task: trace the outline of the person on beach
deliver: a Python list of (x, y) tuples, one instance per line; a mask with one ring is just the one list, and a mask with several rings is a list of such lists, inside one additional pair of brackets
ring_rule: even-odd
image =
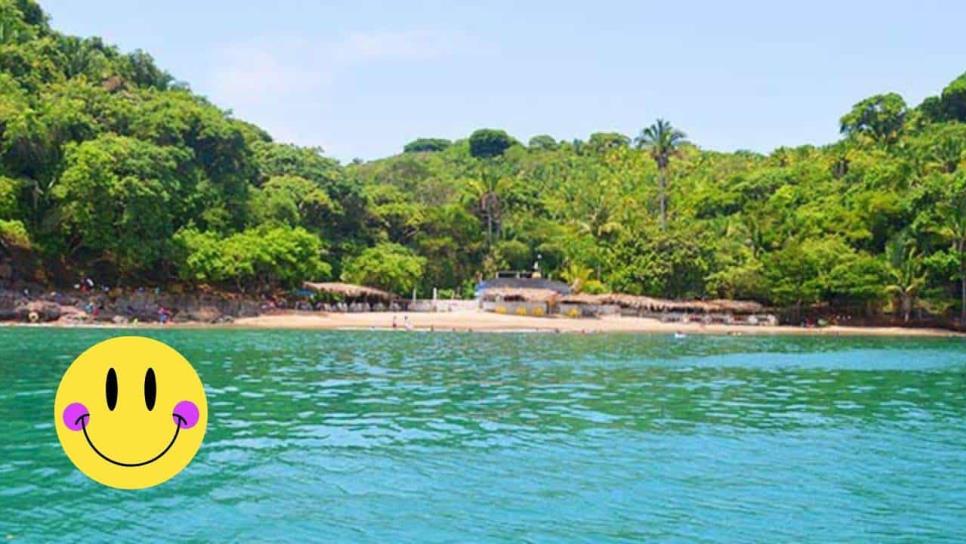
[(397, 316), (393, 315), (392, 322), (392, 329), (394, 329), (394, 330), (398, 328), (397, 321)]
[(404, 327), (406, 331), (411, 331), (413, 330), (413, 326), (410, 322), (408, 316), (404, 316)]

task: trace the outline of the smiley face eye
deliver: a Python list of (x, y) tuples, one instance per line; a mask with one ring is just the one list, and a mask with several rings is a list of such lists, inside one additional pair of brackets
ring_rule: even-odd
[(107, 403), (109, 410), (113, 411), (116, 407), (118, 394), (118, 386), (117, 375), (115, 369), (110, 368), (107, 374), (105, 389)]
[(144, 391), (145, 403), (148, 410), (152, 411), (155, 405), (157, 393), (156, 377), (153, 368), (149, 368), (146, 373), (144, 384)]

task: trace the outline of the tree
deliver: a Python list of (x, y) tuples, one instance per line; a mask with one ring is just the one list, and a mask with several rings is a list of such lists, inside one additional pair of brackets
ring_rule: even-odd
[(404, 147), (404, 152), (407, 153), (432, 152), (438, 152), (443, 151), (451, 146), (451, 141), (446, 139), (436, 138), (420, 138), (408, 143)]
[(501, 223), (502, 205), (504, 197), (509, 191), (512, 184), (512, 179), (507, 177), (498, 177), (494, 175), (486, 175), (485, 168), (481, 179), (472, 179), (467, 181), (464, 191), (467, 200), (474, 202), (486, 220), (487, 246), (492, 246), (494, 239), (495, 232), (499, 232)]
[(469, 139), (470, 153), (473, 157), (481, 159), (492, 159), (503, 155), (506, 150), (512, 146), (515, 142), (505, 131), (494, 129), (479, 129), (472, 133)]
[(778, 306), (794, 307), (796, 319), (800, 314), (801, 307), (819, 302), (835, 289), (831, 286), (834, 270), (856, 258), (855, 252), (840, 237), (811, 237), (801, 240), (792, 238), (786, 241), (783, 247), (764, 256), (764, 274), (770, 285), (769, 299)]
[(966, 122), (966, 72), (957, 78), (944, 88), (940, 96), (940, 106), (944, 119), (953, 121)]
[(415, 239), (416, 252), (427, 259), (424, 271), (422, 285), (428, 293), (434, 287), (457, 289), (473, 279), (483, 258), (484, 239), (482, 227), (478, 218), (457, 201), (440, 206), (428, 207), (425, 211), (425, 218)]
[(591, 279), (594, 272), (593, 269), (571, 260), (567, 264), (560, 272), (561, 279), (567, 282), (573, 293), (580, 293), (584, 284)]
[(262, 187), (253, 191), (251, 196), (250, 213), (257, 223), (276, 222), (293, 226), (301, 225), (308, 226), (320, 231), (325, 227), (327, 216), (337, 211), (338, 207), (324, 190), (314, 182), (298, 176), (284, 175), (270, 178)]
[(493, 252), (495, 259), (501, 264), (501, 268), (506, 267), (515, 270), (528, 270), (533, 262), (532, 252), (527, 244), (519, 240), (501, 240), (494, 245)]
[(630, 142), (630, 138), (622, 134), (614, 132), (596, 132), (591, 135), (587, 144), (594, 153), (602, 153), (610, 150), (628, 146)]
[(31, 245), (29, 234), (21, 221), (0, 219), (0, 250), (5, 250), (0, 253), (0, 257), (6, 256), (3, 254), (9, 252), (12, 247), (17, 247), (30, 249)]
[(903, 127), (907, 113), (907, 106), (901, 96), (895, 93), (888, 93), (874, 96), (861, 101), (854, 106), (850, 112), (841, 118), (840, 123), (841, 132), (850, 136), (862, 134), (871, 137), (875, 142), (888, 145), (896, 142)]
[(685, 133), (676, 129), (668, 122), (659, 118), (653, 125), (642, 130), (640, 134), (635, 140), (638, 148), (647, 150), (657, 165), (659, 172), (659, 196), (661, 225), (662, 229), (666, 228), (667, 220), (667, 172), (671, 156), (675, 154), (679, 146), (687, 142)]
[(396, 242), (407, 242), (418, 233), (420, 227), (423, 222), (425, 207), (413, 199), (411, 194), (394, 185), (381, 184), (369, 186), (364, 189), (364, 194), (368, 202), (367, 206), (372, 225), (379, 230), (380, 237)]
[(966, 187), (961, 176), (959, 182), (955, 184), (948, 199), (941, 203), (938, 210), (941, 221), (940, 226), (940, 233), (949, 243), (957, 261), (958, 267), (958, 278), (960, 285), (960, 328), (966, 324)]
[(22, 187), (20, 182), (8, 177), (0, 176), (0, 219), (12, 219), (19, 218), (19, 205), (18, 198)]
[(545, 135), (538, 135), (531, 138), (528, 143), (528, 148), (532, 150), (548, 151), (557, 149), (559, 146), (558, 142), (551, 136), (543, 134)]
[(926, 280), (922, 259), (913, 240), (897, 237), (887, 246), (886, 253), (891, 279), (891, 283), (886, 286), (886, 290), (897, 298), (904, 322), (908, 322), (919, 293)]
[(614, 245), (611, 272), (603, 277), (604, 282), (620, 292), (675, 298), (695, 298), (703, 295), (705, 279), (709, 272), (710, 256), (707, 245), (702, 242), (698, 233), (681, 231), (652, 231), (645, 234), (626, 232)]
[(487, 222), (487, 239), (490, 246), (493, 242), (494, 226), (500, 211), (500, 189), (507, 185), (507, 181), (491, 172), (488, 163), (494, 159), (502, 156), (515, 142), (505, 131), (494, 129), (479, 129), (471, 134), (469, 141), (469, 150), (472, 157), (481, 160), (480, 167), (480, 180), (471, 180), (468, 186), (468, 190), (477, 200)]
[(166, 252), (166, 246), (180, 221), (173, 198), (179, 189), (177, 166), (182, 157), (177, 149), (161, 147), (135, 139), (106, 134), (94, 140), (68, 146), (65, 171), (52, 191), (56, 204), (55, 214), (69, 255), (78, 256), (89, 263), (106, 262), (113, 264), (121, 275), (154, 271)]
[[(311, 221), (306, 225), (317, 231), (323, 231), (326, 239), (333, 245), (333, 255), (338, 258), (343, 254), (342, 246), (354, 245), (363, 234), (366, 211), (366, 202), (360, 184), (348, 179), (344, 169), (333, 159), (324, 156), (321, 148), (282, 144), (263, 140), (256, 134), (256, 140), (251, 144), (255, 169), (254, 185), (263, 185), (276, 177), (293, 176), (311, 181), (315, 187), (328, 195), (329, 202), (324, 206), (313, 206), (308, 210)], [(321, 204), (322, 196), (317, 192), (313, 199)]]
[(383, 243), (367, 249), (357, 256), (350, 258), (344, 267), (341, 280), (353, 283), (376, 287), (399, 294), (409, 293), (417, 284), (423, 273), (426, 263), (426, 259), (416, 255), (406, 247), (392, 243)]
[(253, 287), (259, 290), (268, 291), (275, 287), (291, 288), (300, 285), (302, 281), (326, 279), (331, 272), (331, 267), (321, 259), (323, 248), (322, 242), (315, 236), (300, 227), (293, 228), (282, 226), (261, 226), (224, 237), (212, 232), (201, 232), (193, 228), (182, 229), (174, 236), (179, 262), (179, 276), (185, 281), (194, 283), (233, 284), (240, 289)]

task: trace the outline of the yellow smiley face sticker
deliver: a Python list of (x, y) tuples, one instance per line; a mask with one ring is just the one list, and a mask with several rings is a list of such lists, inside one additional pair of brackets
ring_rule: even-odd
[(202, 383), (191, 365), (181, 354), (160, 341), (142, 337), (127, 336), (110, 339), (92, 346), (73, 361), (62, 378), (56, 394), (54, 412), (57, 435), (66, 454), (80, 471), (99, 483), (116, 488), (137, 489), (161, 484), (176, 475), (190, 463), (201, 445), (207, 425), (207, 403)]

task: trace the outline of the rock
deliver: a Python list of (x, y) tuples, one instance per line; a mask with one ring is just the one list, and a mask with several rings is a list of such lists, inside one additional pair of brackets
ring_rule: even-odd
[(61, 314), (58, 321), (73, 323), (85, 322), (90, 320), (90, 316), (85, 312), (74, 306), (69, 306), (61, 305)]
[(58, 320), (62, 313), (61, 305), (52, 302), (42, 301), (34, 301), (18, 305), (14, 311), (18, 319), (24, 321), (32, 321), (45, 322)]
[(185, 318), (190, 321), (195, 321), (209, 323), (215, 323), (223, 316), (222, 312), (217, 308), (213, 306), (202, 306), (202, 307), (186, 312)]

